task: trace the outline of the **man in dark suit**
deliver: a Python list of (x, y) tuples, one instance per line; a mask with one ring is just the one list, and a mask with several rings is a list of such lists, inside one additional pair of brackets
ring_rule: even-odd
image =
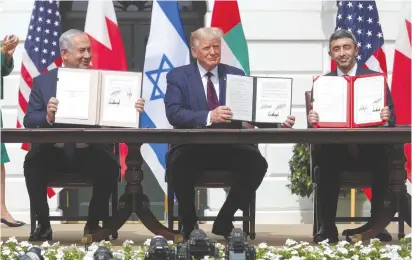
[[(206, 144), (204, 145), (175, 145), (169, 151), (167, 161), (167, 172), (176, 188), (176, 196), (179, 203), (179, 213), (182, 218), (183, 226), (182, 234), (187, 237), (194, 228), (197, 221), (194, 202), (194, 183), (203, 169), (230, 169), (235, 171), (238, 176), (231, 188), (227, 198), (214, 223), (212, 233), (228, 237), (233, 227), (232, 220), (236, 211), (245, 209), (263, 180), (268, 166), (266, 160), (261, 154), (256, 145), (224, 145)], [(238, 129), (242, 127), (242, 122), (231, 121), (232, 113), (229, 107), (225, 106), (226, 94), (226, 74), (245, 75), (242, 70), (220, 63), (221, 55), (221, 39), (223, 35), (222, 30), (215, 28), (201, 28), (192, 33), (190, 41), (192, 54), (197, 59), (196, 63), (179, 67), (168, 73), (167, 78), (167, 87), (164, 101), (168, 120), (170, 124), (176, 128), (227, 128)], [(282, 123), (282, 127), (293, 127), (295, 118), (289, 115), (288, 120)]]
[[(100, 229), (99, 222), (108, 216), (109, 199), (114, 185), (116, 185), (120, 167), (118, 159), (113, 152), (114, 146), (110, 144), (61, 143), (57, 144), (34, 144), (25, 157), (24, 172), (31, 206), (34, 210), (38, 219), (38, 225), (29, 238), (30, 241), (52, 240), (52, 231), (49, 219), (49, 210), (46, 193), (48, 176), (62, 172), (74, 172), (92, 176), (93, 181), (93, 192), (89, 207), (88, 219), (84, 230), (84, 234), (96, 232)], [(24, 122), (25, 128), (68, 128), (76, 126), (53, 123), (58, 109), (58, 101), (55, 97), (57, 84), (57, 68), (34, 78)], [(77, 30), (69, 30), (61, 35), (59, 44), (64, 67), (87, 69), (91, 60), (91, 53), (90, 40), (86, 34)], [(139, 99), (135, 105), (138, 112), (143, 111), (144, 99)]]
[[(321, 219), (322, 224), (319, 232), (314, 237), (314, 241), (319, 242), (329, 238), (329, 242), (333, 243), (338, 241), (338, 233), (335, 222), (339, 192), (339, 177), (341, 172), (350, 165), (357, 161), (373, 172), (371, 212), (372, 215), (377, 214), (382, 210), (385, 191), (387, 190), (388, 170), (388, 159), (383, 145), (368, 144), (364, 145), (329, 144), (327, 145), (322, 145), (319, 154), (319, 165), (321, 172), (319, 188)], [(331, 35), (329, 43), (329, 54), (333, 60), (337, 63), (337, 70), (330, 72), (325, 76), (343, 76), (345, 75), (352, 76), (378, 73), (357, 65), (355, 58), (358, 54), (359, 48), (355, 36), (350, 32), (346, 30), (338, 30)], [(386, 122), (386, 127), (393, 127), (396, 123), (396, 118), (394, 112), (394, 106), (389, 88), (386, 85), (386, 102), (387, 106), (382, 109), (380, 115), (382, 120)], [(317, 112), (313, 110), (309, 112), (308, 119), (309, 123), (314, 124), (319, 122), (319, 116)], [(386, 230), (377, 236), (381, 241), (389, 241), (393, 238)]]

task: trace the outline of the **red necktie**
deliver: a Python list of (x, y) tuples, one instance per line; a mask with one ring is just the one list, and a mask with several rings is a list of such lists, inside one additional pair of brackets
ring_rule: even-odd
[[(351, 156), (355, 159), (357, 158), (358, 154), (358, 145), (356, 144), (348, 144), (348, 151)], [(343, 76), (349, 76), (348, 74), (344, 74)]]
[(209, 110), (213, 110), (220, 105), (219, 104), (219, 103), (215, 89), (215, 88), (211, 80), (211, 77), (214, 75), (210, 72), (207, 72), (205, 75), (208, 77), (207, 82), (207, 98), (208, 108)]

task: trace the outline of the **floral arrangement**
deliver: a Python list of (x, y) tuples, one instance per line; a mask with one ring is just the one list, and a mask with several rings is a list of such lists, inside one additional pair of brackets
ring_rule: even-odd
[[(279, 259), (292, 259), (296, 260), (303, 259), (312, 260), (323, 259), (327, 260), (332, 259), (378, 260), (394, 260), (407, 259), (412, 260), (412, 246), (411, 233), (404, 239), (402, 239), (400, 245), (384, 245), (377, 239), (372, 239), (369, 244), (365, 245), (360, 241), (354, 244), (342, 241), (335, 245), (331, 246), (325, 241), (316, 246), (311, 245), (306, 242), (299, 242), (288, 239), (283, 247), (272, 247), (263, 242), (256, 247), (256, 259), (260, 260)], [(68, 246), (61, 246), (58, 242), (52, 245), (45, 242), (40, 246), (43, 256), (45, 260), (93, 260), (93, 254), (99, 246), (103, 246), (112, 249), (111, 243), (106, 241), (98, 243), (94, 243), (87, 248), (74, 245)], [(125, 241), (122, 248), (118, 250), (112, 250), (115, 259), (134, 260), (143, 259), (150, 243), (150, 238), (142, 245), (136, 245), (131, 241)], [(33, 246), (26, 241), (19, 242), (13, 237), (4, 242), (0, 242), (0, 260), (11, 259), (17, 259), (18, 256), (28, 251)], [(220, 251), (220, 255), (219, 259), (225, 259), (224, 251), (224, 246), (220, 244), (216, 244)], [(170, 247), (174, 247), (173, 243), (169, 241)]]

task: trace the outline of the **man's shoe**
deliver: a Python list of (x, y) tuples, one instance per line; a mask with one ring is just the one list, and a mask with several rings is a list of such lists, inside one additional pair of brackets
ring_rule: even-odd
[(318, 233), (313, 237), (313, 242), (315, 243), (319, 243), (327, 239), (328, 239), (328, 243), (331, 244), (337, 243), (339, 241), (337, 232), (336, 234), (327, 234), (326, 232), (322, 231)]
[(383, 230), (385, 231), (383, 231), (376, 236), (376, 239), (377, 237), (380, 241), (384, 242), (387, 242), (392, 241), (392, 237), (390, 233), (385, 229)]
[[(88, 228), (90, 227), (86, 224), (84, 228), (84, 236), (89, 235), (91, 235), (97, 233), (102, 230), (102, 226), (101, 228), (98, 224), (95, 228)], [(105, 241), (110, 241), (109, 237), (105, 237)]]
[[(353, 235), (365, 232), (371, 226), (367, 225), (365, 225), (355, 229), (348, 229), (343, 231), (342, 234), (344, 236), (353, 236)], [(374, 238), (377, 238), (383, 242), (387, 242), (392, 241), (392, 237), (390, 233), (385, 229)]]
[(28, 240), (31, 241), (43, 241), (52, 240), (52, 230), (50, 226), (45, 227), (44, 225), (40, 224), (39, 224), (33, 232), (34, 233), (31, 233)]
[(327, 239), (328, 239), (328, 243), (331, 244), (337, 243), (339, 241), (338, 234), (338, 230), (336, 226), (337, 225), (331, 225), (330, 227), (326, 229), (322, 226), (321, 227), (318, 233), (314, 235), (313, 240), (314, 243), (319, 243)]
[(221, 221), (218, 220), (214, 222), (212, 230), (212, 233), (219, 236), (223, 236), (227, 241), (229, 238), (230, 234), (234, 227), (233, 223), (230, 220), (229, 222)]

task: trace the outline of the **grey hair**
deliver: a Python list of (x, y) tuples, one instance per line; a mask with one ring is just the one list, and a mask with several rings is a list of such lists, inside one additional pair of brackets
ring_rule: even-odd
[(85, 32), (75, 29), (69, 29), (60, 36), (59, 40), (59, 44), (60, 50), (65, 49), (69, 51), (71, 51), (72, 47), (72, 41), (73, 37), (79, 34), (83, 34)]
[(223, 36), (224, 34), (222, 30), (218, 28), (214, 27), (202, 27), (204, 28), (200, 28), (195, 31), (191, 33), (190, 42), (191, 47), (194, 48), (198, 46), (201, 40), (203, 40), (207, 38), (217, 39), (220, 40)]
[(351, 38), (356, 48), (357, 44), (357, 42), (356, 38), (353, 33), (348, 30), (344, 29), (340, 29), (336, 31), (330, 36), (329, 43), (329, 51), (331, 47), (331, 42), (335, 40), (346, 38)]

